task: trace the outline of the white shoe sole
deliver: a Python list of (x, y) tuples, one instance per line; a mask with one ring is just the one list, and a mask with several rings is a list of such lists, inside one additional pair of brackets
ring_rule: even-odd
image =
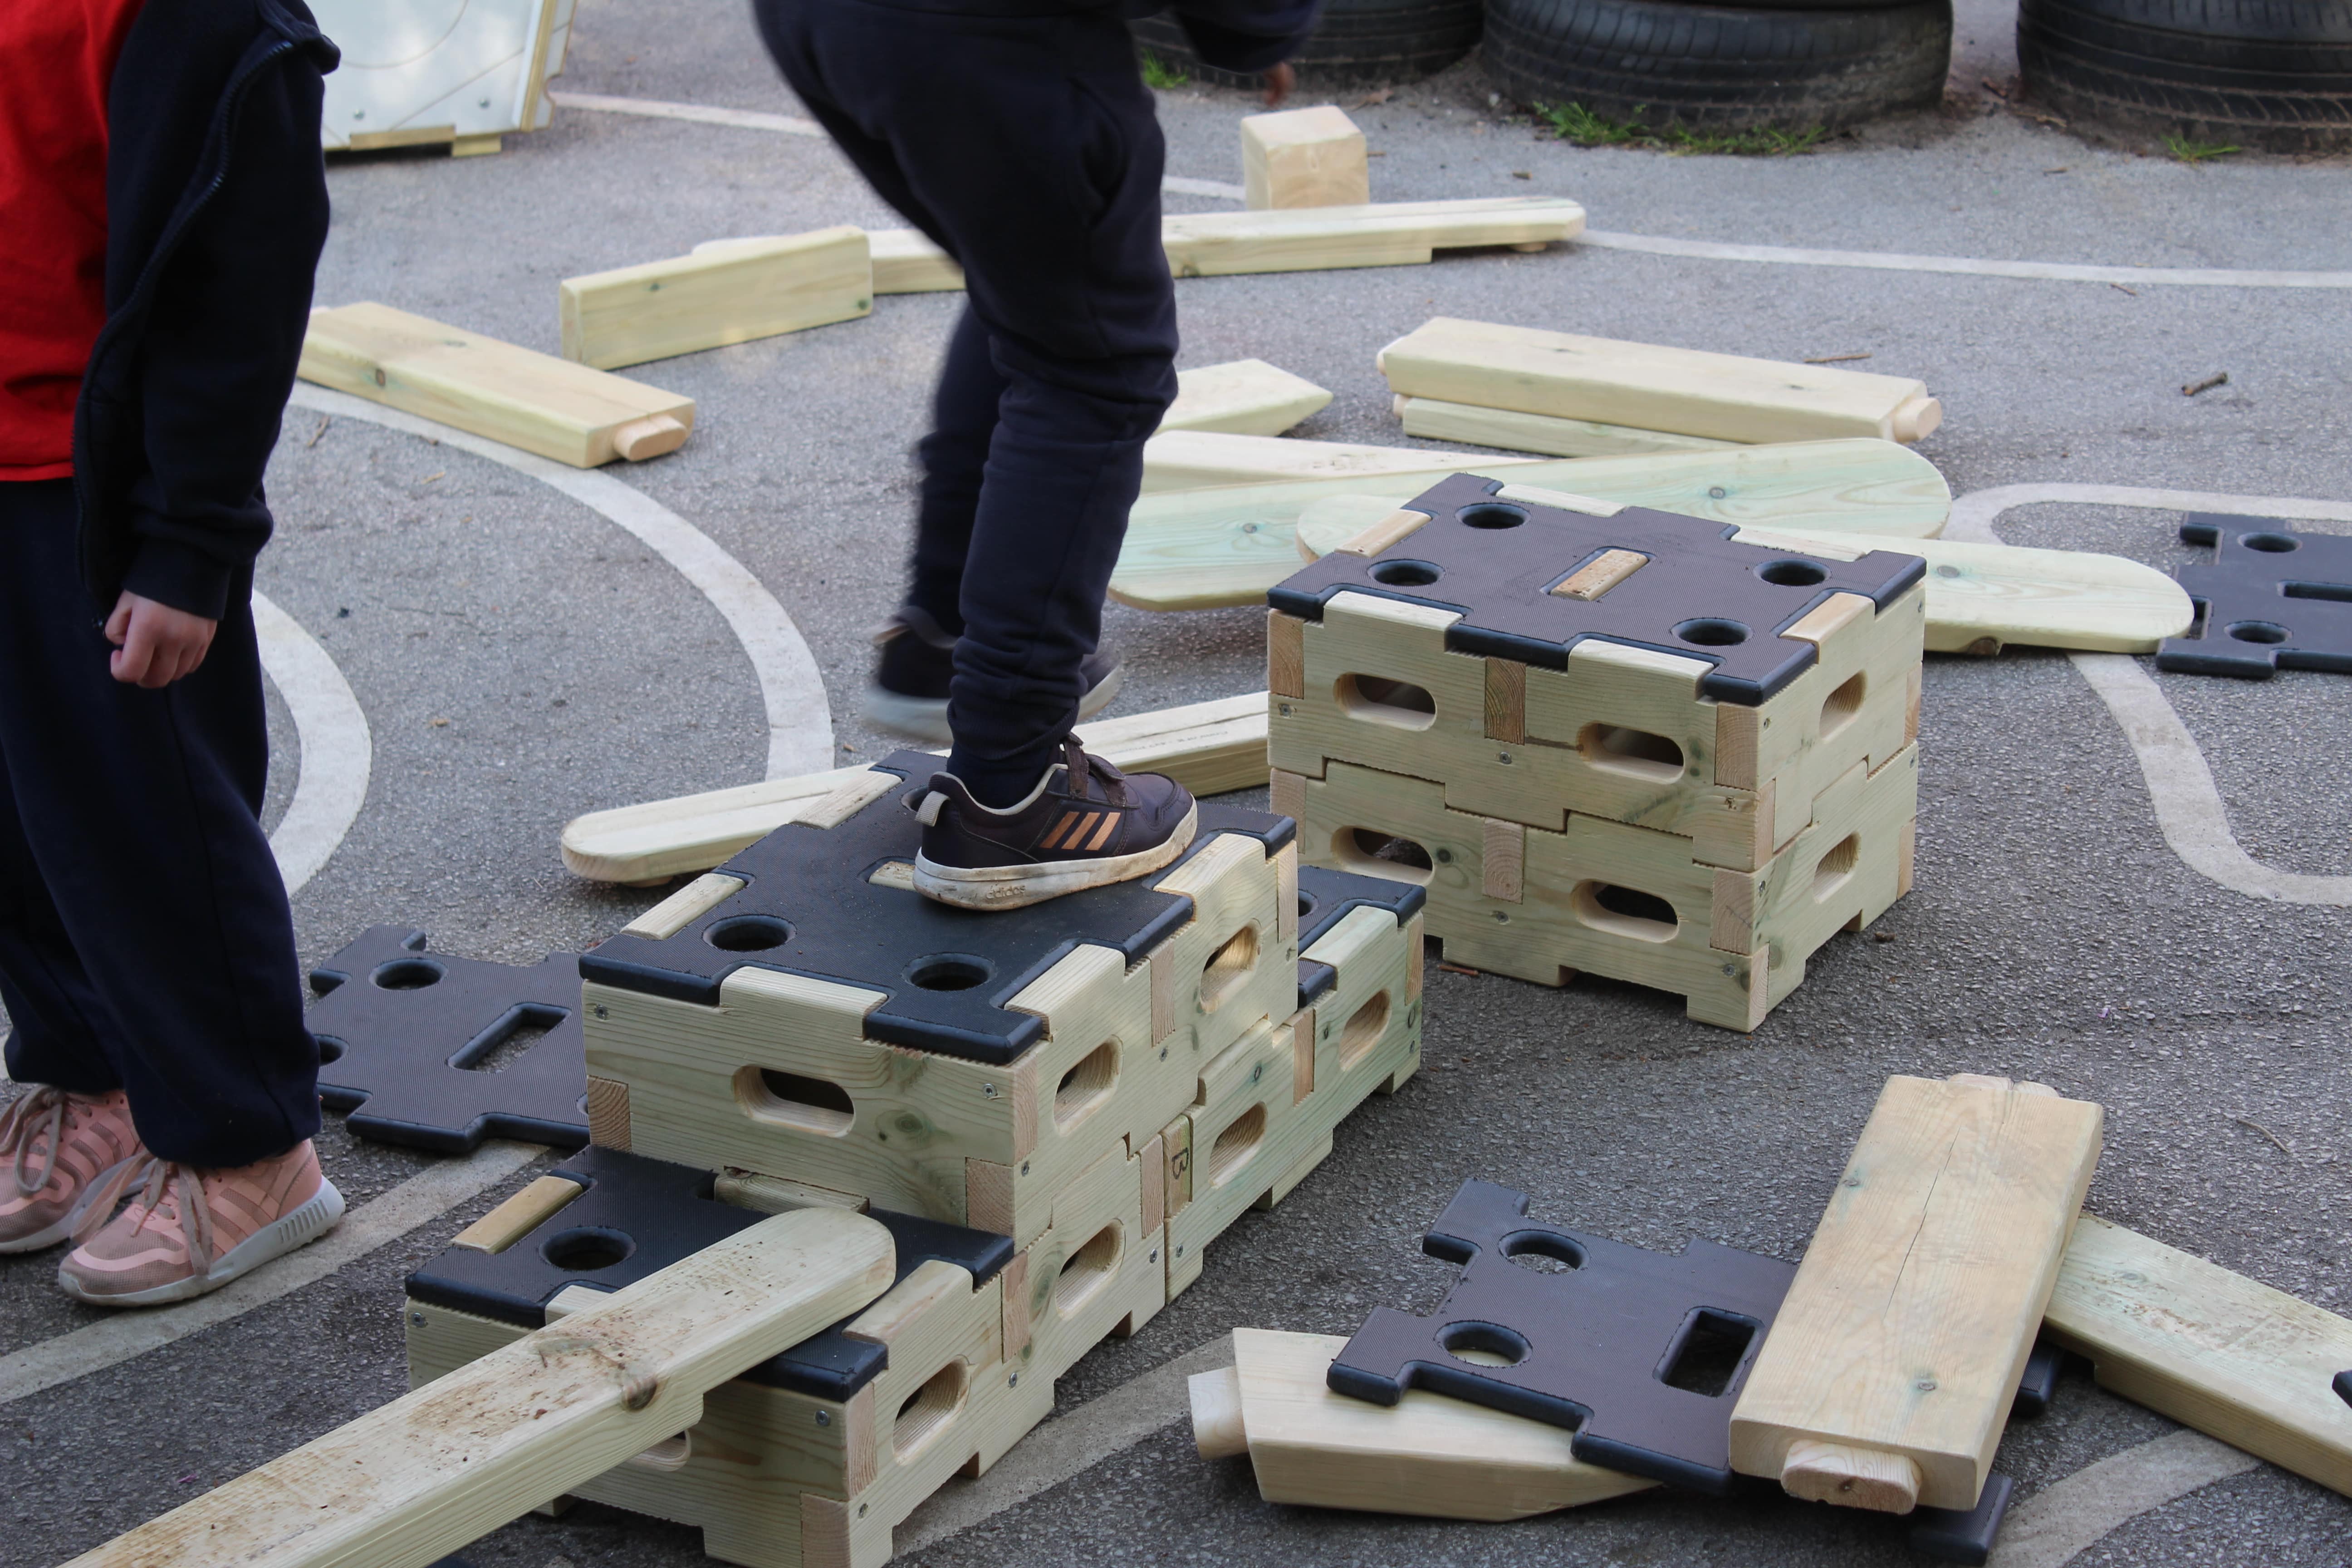
[(16, 1255), (40, 1251), (62, 1243), (68, 1238), (74, 1226), (87, 1208), (91, 1198), (120, 1169), (128, 1159), (100, 1172), (85, 1186), (82, 1195), (69, 1210), (55, 1223), (40, 1231), (0, 1244), (0, 1255)]
[[(860, 709), (866, 718), (877, 727), (940, 745), (952, 745), (946, 700), (914, 699), (870, 683), (864, 694)], [(1115, 700), (1123, 682), (1123, 665), (1114, 668), (1082, 698), (1076, 721), (1083, 723)]]
[(914, 889), (936, 901), (973, 910), (992, 911), (1022, 908), (1086, 889), (1137, 879), (1168, 865), (1192, 845), (1197, 826), (1197, 803), (1173, 834), (1159, 847), (1128, 855), (1071, 861), (972, 868), (942, 868), (918, 853), (913, 879)]
[(322, 1236), (339, 1222), (344, 1212), (344, 1200), (337, 1188), (322, 1176), (320, 1189), (311, 1199), (256, 1233), (214, 1261), (208, 1273), (121, 1295), (87, 1292), (74, 1278), (61, 1270), (58, 1281), (66, 1293), (86, 1303), (100, 1306), (141, 1306), (163, 1304), (191, 1299), (221, 1288), (243, 1275)]

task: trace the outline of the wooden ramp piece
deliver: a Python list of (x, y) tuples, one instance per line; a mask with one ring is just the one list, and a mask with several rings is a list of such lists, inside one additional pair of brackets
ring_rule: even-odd
[(2100, 1385), (2336, 1491), (2352, 1496), (2352, 1409), (2331, 1385), (2352, 1367), (2352, 1321), (2093, 1215), (2084, 1215), (2075, 1227), (2043, 1325), (2058, 1344), (2092, 1359)]
[(362, 303), (312, 311), (299, 370), (301, 378), (574, 466), (590, 468), (620, 458), (636, 462), (677, 449), (692, 431), (695, 403), (648, 385), (376, 304)]
[(1277, 437), (1331, 403), (1333, 394), (1309, 381), (1260, 360), (1254, 359), (1178, 371), (1179, 394), (1159, 427), (1160, 431), (1198, 430), (1261, 437)]
[(1483, 468), (1531, 463), (1540, 459), (1466, 452), (1307, 440), (1265, 436), (1164, 428), (1146, 442), (1142, 491), (1149, 493), (1300, 479), (1402, 474), (1426, 476), (1429, 480), (1475, 466)]
[(1439, 317), (1381, 350), (1378, 361), (1396, 395), (1511, 409), (1564, 419), (1595, 420), (1729, 441), (1776, 442), (1860, 436), (1912, 442), (1932, 432), (1941, 421), (1940, 406), (1918, 380)]
[(563, 280), (558, 288), (562, 356), (568, 360), (608, 370), (864, 317), (872, 311), (873, 282), (866, 235), (854, 226), (843, 226), (808, 233), (717, 247), (683, 257), (620, 268)]
[(1589, 420), (1573, 420), (1425, 398), (1398, 396), (1392, 399), (1405, 434), (1420, 438), (1462, 442), (1509, 450), (1575, 458), (1706, 450), (1738, 444)]
[(1242, 1329), (1234, 1330), (1235, 1367), (1192, 1379), (1196, 1440), (1205, 1455), (1236, 1451), (1235, 1436), (1249, 1452), (1261, 1496), (1272, 1502), (1464, 1520), (1507, 1521), (1650, 1489), (1656, 1483), (1573, 1458), (1569, 1430), (1419, 1390), (1408, 1390), (1395, 1407), (1335, 1394), (1325, 1383), (1330, 1363), (1349, 1342), (1345, 1337)]
[(1977, 1504), (2100, 1150), (2103, 1112), (2097, 1104), (2062, 1099), (2045, 1086), (1964, 1074), (1947, 1080), (1890, 1078), (1842, 1177), (1731, 1418), (1731, 1463), (1739, 1472), (1776, 1479), (1798, 1498), (1898, 1513), (1919, 1505), (1966, 1511)]
[(488, 1354), (75, 1560), (75, 1568), (418, 1568), (697, 1424), (706, 1393), (865, 1307), (893, 1283), (893, 1239), (880, 1223), (845, 1210), (819, 1207), (776, 1215), (573, 1315)]

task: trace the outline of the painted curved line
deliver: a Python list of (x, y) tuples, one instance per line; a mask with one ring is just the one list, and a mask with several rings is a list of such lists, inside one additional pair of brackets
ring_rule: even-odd
[(1633, 252), (1717, 260), (1979, 276), (2027, 279), (2140, 285), (2342, 289), (2352, 289), (2352, 271), (2124, 267), (1748, 245), (1662, 237), (1586, 229), (1574, 243)]
[(2256, 1468), (2262, 1461), (2200, 1433), (2184, 1429), (2141, 1444), (2092, 1464), (2039, 1491), (2010, 1510), (1987, 1568), (2059, 1568), (2131, 1519), (2214, 1483)]
[[(2077, 652), (2068, 656), (2118, 723), (2138, 761), (2161, 830), (2177, 855), (2198, 874), (2249, 897), (2289, 904), (2352, 907), (2352, 875), (2309, 875), (2280, 871), (2257, 862), (2239, 846), (2204, 753), (2156, 681), (2132, 655)], [(2296, 498), (2243, 496), (2147, 488), (2050, 483), (2010, 485), (1976, 491), (1955, 500), (1944, 538), (2000, 543), (1993, 524), (2005, 512), (2019, 506), (2055, 502), (2352, 522), (2352, 504)]]
[(362, 710), (333, 658), (301, 626), (257, 589), (250, 597), (262, 668), (287, 704), (299, 738), (299, 773), (290, 805), (269, 840), (289, 897), (302, 888), (335, 852), (365, 804), (372, 769), (372, 734)]
[(683, 518), (622, 481), (599, 470), (578, 470), (511, 447), (321, 387), (301, 383), (289, 401), (298, 405), (426, 437), (531, 476), (595, 511), (649, 547), (701, 592), (725, 619), (754, 668), (769, 728), (766, 777), (788, 777), (832, 767), (834, 742), (828, 698), (814, 658), (787, 612), (749, 569)]

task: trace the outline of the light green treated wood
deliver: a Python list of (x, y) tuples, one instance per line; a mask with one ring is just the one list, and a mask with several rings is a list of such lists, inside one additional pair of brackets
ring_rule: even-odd
[[(1734, 447), (1705, 452), (1547, 461), (1488, 460), (1454, 470), (1730, 522), (1914, 538), (1935, 538), (1948, 518), (1951, 491), (1927, 460), (1891, 442), (1864, 438)], [(1114, 599), (1137, 607), (1170, 612), (1261, 603), (1266, 591), (1298, 570), (1297, 525), (1307, 506), (1333, 496), (1373, 496), (1393, 508), (1429, 489), (1435, 479), (1422, 475), (1290, 481), (1143, 497), (1130, 513), (1129, 532), (1109, 589)]]
[(1327, 389), (1261, 360), (1250, 359), (1178, 371), (1179, 395), (1161, 421), (1160, 431), (1189, 430), (1219, 432), (1260, 437), (1277, 437), (1328, 405), (1334, 395)]
[(1412, 437), (1572, 458), (1706, 450), (1741, 444), (1589, 420), (1569, 419), (1427, 398), (1398, 396), (1394, 401), (1404, 432)]

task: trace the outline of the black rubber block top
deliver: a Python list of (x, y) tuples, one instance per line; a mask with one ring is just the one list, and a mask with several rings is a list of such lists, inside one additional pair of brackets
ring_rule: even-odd
[[(942, 763), (935, 754), (901, 751), (877, 765), (915, 786), (891, 789), (844, 823), (828, 830), (790, 823), (719, 868), (748, 885), (667, 940), (617, 935), (581, 957), (580, 973), (603, 984), (715, 1005), (725, 976), (746, 965), (805, 975), (887, 993), (864, 1021), (867, 1037), (993, 1064), (1007, 1063), (1043, 1036), (1043, 1020), (1005, 1007), (1008, 1000), (1081, 942), (1114, 948), (1131, 964), (1192, 917), (1191, 898), (1150, 890), (1167, 873), (1061, 897), (1015, 910), (979, 912), (940, 904), (907, 889), (874, 884), (873, 872), (892, 861), (913, 863), (922, 829), (907, 802)], [(1270, 857), (1290, 841), (1296, 826), (1287, 817), (1202, 804), (1192, 856), (1221, 832), (1259, 838)]]
[(2184, 542), (2215, 548), (2211, 563), (2182, 566), (2174, 574), (2200, 612), (2196, 635), (2167, 638), (2156, 659), (2159, 670), (2267, 679), (2280, 668), (2352, 674), (2352, 538), (2290, 531), (2282, 520), (2199, 513), (2186, 518), (2179, 531)]
[[(407, 1294), (415, 1300), (528, 1328), (544, 1326), (546, 1303), (570, 1285), (615, 1291), (756, 1224), (767, 1215), (717, 1200), (709, 1171), (592, 1146), (549, 1173), (581, 1183), (586, 1190), (530, 1233), (496, 1255), (453, 1247), (408, 1277)], [(830, 1400), (846, 1400), (887, 1366), (887, 1348), (845, 1335), (847, 1319), (746, 1373), (747, 1380)], [(941, 1260), (971, 1271), (976, 1287), (993, 1278), (1014, 1256), (1011, 1238), (877, 1208), (869, 1215), (892, 1232), (899, 1280), (927, 1260)]]
[[(376, 1141), (451, 1154), (464, 1154), (492, 1135), (572, 1149), (587, 1143), (584, 1058), (577, 954), (554, 952), (534, 965), (519, 966), (427, 953), (425, 933), (401, 926), (371, 927), (310, 975), (319, 997), (305, 1024), (321, 1043), (320, 1100), (331, 1110), (348, 1112), (352, 1132)], [(499, 1047), (529, 1028), (545, 1030), (541, 1038), (497, 1070), (476, 1069)]]
[(1297, 1008), (1308, 1007), (1337, 983), (1336, 971), (1329, 965), (1304, 958), (1306, 950), (1353, 910), (1363, 906), (1386, 909), (1402, 927), (1421, 910), (1426, 900), (1425, 889), (1417, 885), (1302, 864), (1298, 872), (1298, 946), (1300, 951)]
[[(1454, 474), (1406, 505), (1433, 520), (1375, 557), (1332, 552), (1268, 592), (1271, 606), (1294, 616), (1318, 621), (1331, 594), (1350, 591), (1461, 612), (1445, 638), (1452, 650), (1564, 670), (1572, 646), (1589, 637), (1689, 657), (1715, 667), (1699, 683), (1702, 696), (1739, 705), (1759, 706), (1812, 665), (1818, 655), (1812, 643), (1780, 635), (1835, 592), (1864, 595), (1883, 609), (1923, 579), (1926, 563), (1918, 557), (1878, 550), (1846, 563), (1737, 542), (1736, 526), (1631, 506), (1607, 518), (1495, 498), (1505, 480)], [(1565, 597), (1549, 591), (1612, 549), (1633, 552), (1650, 560), (1596, 600)]]
[(1676, 1257), (1528, 1222), (1526, 1195), (1490, 1183), (1465, 1182), (1423, 1244), (1429, 1254), (1463, 1266), (1463, 1273), (1434, 1316), (1424, 1319), (1378, 1308), (1331, 1365), (1327, 1382), (1336, 1392), (1391, 1405), (1415, 1386), (1573, 1429), (1571, 1450), (1580, 1460), (1720, 1496), (1732, 1490), (1727, 1425), (1741, 1389), (1794, 1275), (1795, 1265), (1698, 1239)]

